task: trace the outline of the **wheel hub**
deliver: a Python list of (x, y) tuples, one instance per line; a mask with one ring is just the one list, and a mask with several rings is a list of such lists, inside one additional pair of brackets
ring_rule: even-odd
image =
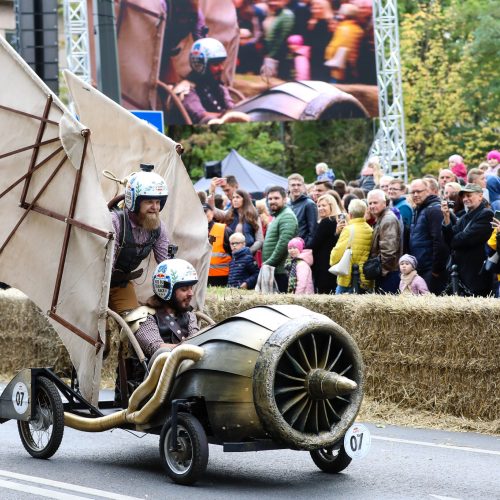
[(190, 448), (187, 442), (186, 438), (178, 437), (177, 440), (177, 447), (174, 449), (168, 449), (174, 459), (179, 463), (184, 463), (185, 461), (190, 459)]
[(52, 416), (51, 412), (47, 409), (38, 407), (35, 414), (35, 418), (30, 420), (31, 425), (35, 431), (44, 431), (48, 429), (53, 423)]

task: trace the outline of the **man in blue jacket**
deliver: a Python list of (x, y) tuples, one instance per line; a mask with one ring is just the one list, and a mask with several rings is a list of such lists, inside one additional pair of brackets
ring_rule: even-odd
[(306, 190), (305, 186), (304, 179), (300, 174), (295, 173), (288, 177), (289, 196), (291, 201), (290, 206), (294, 213), (298, 221), (298, 226), (299, 236), (305, 241), (305, 248), (311, 248), (311, 244), (318, 224), (318, 214), (317, 207), (313, 200), (305, 194)]
[(448, 278), (446, 267), (450, 251), (444, 240), (441, 228), (443, 220), (443, 215), (441, 211), (441, 202), (438, 196), (431, 194), (427, 183), (422, 178), (411, 182), (409, 191), (415, 205), (414, 215), (410, 230), (409, 253), (417, 259), (418, 263), (417, 269), (418, 273), (426, 282), (430, 292), (438, 295), (445, 289)]

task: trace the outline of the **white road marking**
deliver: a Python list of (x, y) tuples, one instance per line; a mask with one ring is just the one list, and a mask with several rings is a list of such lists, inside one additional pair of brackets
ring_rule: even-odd
[(455, 445), (449, 445), (418, 441), (395, 438), (385, 437), (378, 436), (372, 435), (372, 439), (384, 441), (395, 442), (399, 443), (416, 445), (432, 447), (465, 451), (486, 454), (496, 455), (500, 456), (500, 451), (482, 449)]
[(460, 500), (460, 499), (453, 497), (442, 496), (431, 494), (430, 495), (430, 496), (439, 500)]
[(0, 488), (4, 488), (16, 491), (19, 491), (35, 495), (42, 497), (60, 500), (89, 500), (89, 497), (82, 497), (47, 489), (41, 488), (0, 479)]
[[(0, 470), (0, 476), (11, 478), (23, 481), (36, 483), (61, 489), (89, 495), (93, 495), (98, 497), (116, 500), (141, 500), (140, 498), (123, 495), (116, 493), (86, 487), (52, 480), (38, 477), (21, 474), (3, 470)], [(83, 497), (69, 496), (52, 498), (71, 498), (75, 499)], [(4, 481), (0, 480), (2, 486), (11, 484), (9, 481)], [(50, 490), (41, 490), (45, 492)], [(26, 489), (30, 487), (26, 485)]]

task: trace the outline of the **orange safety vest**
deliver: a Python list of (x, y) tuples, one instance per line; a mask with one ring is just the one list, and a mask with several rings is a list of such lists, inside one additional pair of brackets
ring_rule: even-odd
[(229, 276), (229, 264), (232, 257), (225, 252), (223, 244), (224, 240), (225, 224), (218, 223), (214, 223), (209, 233), (209, 235), (213, 237), (212, 251), (209, 272), (209, 276)]

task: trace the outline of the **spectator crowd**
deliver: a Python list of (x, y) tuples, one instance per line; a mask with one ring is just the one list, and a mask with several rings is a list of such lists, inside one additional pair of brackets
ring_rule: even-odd
[(261, 74), (267, 77), (276, 77), (286, 80), (316, 80), (328, 82), (356, 82), (370, 84), (376, 84), (376, 75), (374, 49), (374, 37), (372, 15), (372, 0), (269, 0), (265, 1), (243, 0), (233, 0), (236, 9), (240, 38), (236, 71), (240, 73)]
[[(208, 284), (272, 292), (303, 294), (366, 293), (456, 294), (464, 296), (499, 296), (498, 283), (500, 268), (498, 261), (500, 214), (500, 151), (488, 152), (485, 161), (476, 168), (467, 168), (461, 155), (452, 155), (437, 176), (429, 175), (414, 179), (407, 185), (400, 179), (384, 174), (377, 156), (370, 158), (356, 180), (346, 181), (335, 178), (335, 172), (324, 163), (316, 165), (316, 181), (308, 186), (300, 174), (294, 173), (288, 177), (288, 191), (279, 186), (269, 186), (263, 199), (253, 200), (250, 194), (240, 188), (235, 177), (213, 178), (208, 193), (199, 193), (208, 221), (209, 242), (213, 245)], [(216, 194), (217, 186), (223, 190), (224, 195)]]

